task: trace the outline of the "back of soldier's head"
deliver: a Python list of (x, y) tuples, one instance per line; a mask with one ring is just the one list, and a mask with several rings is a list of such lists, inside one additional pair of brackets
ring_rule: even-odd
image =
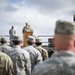
[(28, 45), (33, 45), (35, 42), (35, 38), (32, 36), (28, 36), (28, 37), (27, 41)]
[(1, 44), (3, 44), (7, 43), (7, 41), (5, 37), (1, 37)]
[(36, 43), (34, 43), (38, 46), (42, 45), (42, 39), (40, 38), (36, 38)]
[(72, 47), (73, 49), (74, 45), (73, 47), (75, 40), (75, 24), (70, 22), (64, 21), (58, 21), (57, 20), (55, 29), (54, 42), (53, 41), (55, 48), (60, 50), (61, 48), (61, 50), (64, 49), (71, 48)]
[(13, 37), (12, 41), (14, 45), (20, 45), (18, 44), (22, 43), (22, 39), (21, 36), (16, 35), (14, 36)]

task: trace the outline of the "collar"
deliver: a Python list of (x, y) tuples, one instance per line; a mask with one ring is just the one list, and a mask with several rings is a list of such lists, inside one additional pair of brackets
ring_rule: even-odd
[(1, 44), (1, 46), (7, 46), (7, 44)]
[(28, 45), (27, 47), (34, 47), (32, 45)]
[(16, 45), (14, 46), (12, 47), (14, 48), (22, 48), (20, 46)]
[(61, 50), (63, 51), (57, 52), (57, 51), (53, 53), (52, 57), (56, 57), (65, 56), (63, 57), (68, 56), (75, 56), (75, 52), (64, 50), (66, 51)]

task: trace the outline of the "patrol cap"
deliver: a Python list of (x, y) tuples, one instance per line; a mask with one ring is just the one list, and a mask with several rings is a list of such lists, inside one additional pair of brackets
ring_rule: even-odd
[(35, 38), (32, 36), (28, 36), (28, 41), (33, 42), (35, 42)]
[(1, 37), (0, 41), (7, 41), (5, 37)]
[(70, 22), (65, 21), (61, 21), (59, 19), (56, 23), (55, 32), (55, 34), (62, 34), (69, 35), (73, 35), (71, 34), (75, 35), (75, 24)]
[(18, 35), (14, 35), (12, 41), (22, 41), (22, 37)]
[(36, 38), (36, 42), (42, 42), (42, 39), (38, 38)]

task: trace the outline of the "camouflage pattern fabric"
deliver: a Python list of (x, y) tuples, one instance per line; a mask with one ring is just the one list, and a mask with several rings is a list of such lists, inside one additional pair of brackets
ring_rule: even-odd
[(62, 52), (57, 52), (53, 54), (51, 58), (48, 59), (42, 63), (37, 65), (34, 69), (31, 75), (75, 75), (75, 53), (74, 52), (66, 51), (60, 51)]
[(30, 75), (31, 73), (31, 64), (30, 57), (28, 52), (20, 48), (20, 46), (14, 46), (8, 53), (8, 54), (11, 58), (13, 62), (14, 66), (14, 75)]
[(46, 50), (42, 47), (40, 46), (36, 46), (35, 48), (40, 51), (40, 52), (42, 56), (42, 60), (46, 60), (48, 58), (48, 54), (47, 50)]
[(1, 44), (3, 45), (0, 45), (0, 51), (6, 53), (11, 50), (11, 47), (5, 44)]
[(30, 25), (26, 25), (28, 26), (23, 27), (22, 32), (24, 35), (24, 32), (33, 32), (33, 31), (30, 27)]
[(31, 63), (31, 70), (33, 70), (34, 66), (39, 63), (42, 62), (42, 57), (40, 52), (32, 46), (28, 46), (23, 49), (27, 51), (28, 51), (30, 55)]
[(75, 24), (73, 23), (62, 21), (57, 21), (56, 24), (55, 30), (55, 34), (66, 34), (64, 35), (68, 34), (66, 35), (75, 34)]
[(14, 29), (10, 29), (9, 32), (10, 36), (12, 36), (17, 33), (16, 32)]
[(0, 75), (13, 75), (13, 63), (9, 56), (4, 53), (0, 52)]
[(11, 29), (9, 30), (10, 38), (10, 46), (13, 46), (12, 41), (13, 37), (16, 33), (17, 32), (13, 29)]

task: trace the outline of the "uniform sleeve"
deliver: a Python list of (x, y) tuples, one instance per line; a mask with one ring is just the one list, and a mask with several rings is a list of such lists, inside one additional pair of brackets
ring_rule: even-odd
[(38, 50), (37, 52), (37, 60), (38, 64), (40, 62), (42, 62), (42, 57), (40, 52)]
[(24, 56), (26, 64), (25, 65), (26, 70), (25, 70), (27, 75), (31, 75), (31, 63), (29, 53), (27, 53), (27, 56)]
[(44, 50), (43, 55), (44, 59), (42, 60), (46, 60), (48, 58), (48, 54), (47, 50)]
[(13, 63), (10, 57), (8, 57), (8, 61), (7, 64), (8, 70), (6, 75), (13, 75)]

